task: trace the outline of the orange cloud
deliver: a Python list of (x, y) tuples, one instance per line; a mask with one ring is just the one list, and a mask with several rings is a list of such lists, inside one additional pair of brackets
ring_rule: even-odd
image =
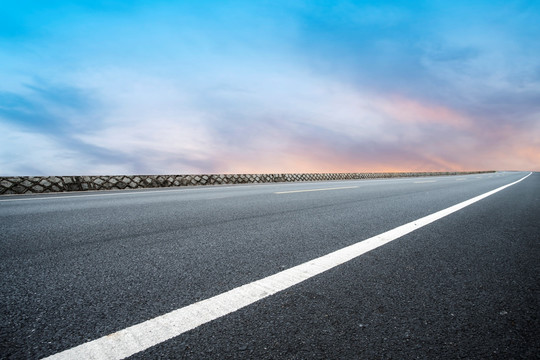
[(489, 170), (508, 169), (540, 169), (540, 149), (530, 129), (523, 130), (511, 125), (497, 126), (495, 121), (490, 122), (483, 119), (477, 119), (447, 107), (419, 101), (401, 96), (392, 96), (386, 99), (372, 96), (361, 96), (357, 93), (343, 92), (339, 97), (341, 101), (336, 123), (332, 126), (333, 113), (327, 112), (322, 113), (327, 121), (323, 125), (316, 119), (312, 122), (306, 121), (300, 125), (281, 120), (252, 128), (245, 128), (246, 139), (236, 148), (226, 148), (214, 159), (216, 165), (213, 170), (222, 173), (349, 172), (447, 171)]
[(422, 123), (432, 123), (436, 124), (449, 125), (456, 128), (464, 129), (470, 127), (471, 123), (469, 119), (464, 115), (454, 110), (443, 106), (419, 102), (413, 99), (398, 95), (393, 95), (388, 98), (381, 98), (376, 102), (377, 109), (381, 111), (389, 117), (399, 122), (411, 124)]

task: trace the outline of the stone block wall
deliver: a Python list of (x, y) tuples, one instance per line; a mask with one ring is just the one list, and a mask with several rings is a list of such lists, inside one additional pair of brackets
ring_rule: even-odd
[(126, 175), (104, 176), (74, 176), (0, 177), (0, 195), (16, 194), (97, 190), (112, 190), (167, 187), (228, 184), (265, 183), (338, 180), (407, 177), (414, 177), (487, 173), (492, 171), (477, 171), (475, 172), (420, 172), (398, 173), (309, 173), (287, 174), (221, 174), (179, 175)]

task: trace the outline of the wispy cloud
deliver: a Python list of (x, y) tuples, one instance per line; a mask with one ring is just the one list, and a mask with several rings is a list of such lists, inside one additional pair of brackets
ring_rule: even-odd
[(144, 2), (112, 5), (98, 2), (80, 2), (77, 6), (55, 3), (54, 7), (32, 2), (33, 12), (25, 12), (22, 4), (8, 7), (11, 21), (0, 26), (0, 128), (0, 175), (133, 173), (278, 172), (505, 169), (540, 169), (540, 78), (539, 9), (534, 3), (509, 4), (492, 2), (404, 5), (394, 3), (366, 6), (353, 2), (276, 4), (237, 1), (226, 6), (220, 2), (182, 3), (162, 1), (149, 6)]

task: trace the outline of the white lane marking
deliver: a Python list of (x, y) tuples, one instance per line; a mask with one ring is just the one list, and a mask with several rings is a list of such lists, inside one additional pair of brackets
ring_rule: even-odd
[(458, 178), (454, 180), (458, 181), (465, 181), (468, 179), (462, 178)]
[(416, 184), (429, 183), (433, 183), (438, 181), (432, 180), (427, 180), (425, 181), (417, 181), (413, 182)]
[[(34, 201), (43, 200), (81, 198), (100, 197), (130, 195), (138, 195), (157, 194), (175, 192), (182, 192), (206, 190), (235, 189), (260, 186), (260, 185), (271, 186), (279, 186), (286, 185), (301, 186), (308, 182), (290, 182), (288, 183), (268, 183), (246, 184), (223, 185), (189, 186), (188, 188), (174, 189), (170, 189), (156, 188), (152, 190), (128, 189), (119, 192), (109, 193), (102, 193), (102, 191), (97, 190), (93, 193), (89, 194), (73, 195), (69, 193), (60, 193), (63, 195), (54, 195), (50, 193), (43, 194), (25, 195), (31, 197), (25, 198), (0, 199), (0, 202)], [(373, 183), (381, 181), (405, 181), (410, 179), (364, 179), (358, 181), (369, 181)], [(339, 180), (335, 183), (346, 181), (355, 181), (353, 180)]]
[(521, 179), (432, 214), (328, 254), (259, 280), (247, 284), (210, 298), (206, 299), (108, 335), (53, 355), (47, 358), (52, 360), (63, 359), (122, 359), (180, 335), (201, 325), (231, 313), (333, 268), (392, 241), (494, 194), (523, 180), (532, 174), (531, 173)]
[(130, 189), (122, 190), (111, 190), (114, 191), (118, 191), (120, 192), (106, 193), (107, 190), (94, 190), (94, 193), (89, 194), (73, 195), (68, 192), (60, 193), (63, 195), (52, 195), (51, 193), (41, 194), (29, 195), (25, 195), (32, 197), (26, 198), (0, 199), (0, 202), (29, 201), (38, 200), (63, 199), (80, 198), (102, 197), (111, 196), (134, 195), (160, 194), (174, 192), (186, 192), (206, 190), (218, 190), (254, 187), (258, 185), (276, 185), (278, 184), (266, 183), (260, 183), (256, 184), (215, 185), (209, 185), (189, 186), (178, 189), (155, 188), (152, 190)]
[[(216, 189), (210, 187), (203, 189), (202, 187), (198, 188), (182, 189), (170, 189), (164, 190), (158, 189), (151, 191), (141, 191), (135, 190), (127, 192), (109, 193), (92, 194), (76, 195), (66, 194), (63, 196), (50, 196), (46, 195), (42, 197), (21, 198), (7, 199), (0, 199), (0, 202), (26, 201), (39, 200), (64, 199), (78, 198), (101, 197), (111, 196), (132, 195), (136, 195), (155, 194), (173, 192), (181, 192), (203, 190), (209, 190)], [(226, 187), (220, 187), (221, 190)]]
[[(33, 194), (25, 194), (30, 197), (26, 198), (20, 198), (0, 199), (0, 202), (33, 201), (44, 200), (78, 198), (116, 196), (127, 195), (141, 195), (161, 193), (207, 190), (232, 189), (237, 188), (255, 187), (261, 185), (271, 186), (274, 185), (278, 186), (287, 185), (301, 186), (307, 183), (311, 183), (315, 182), (308, 181), (304, 182), (272, 183), (241, 184), (223, 185), (210, 185), (188, 186), (188, 188), (175, 189), (159, 188), (155, 188), (151, 190), (141, 189), (110, 190), (113, 191), (118, 191), (120, 192), (108, 193), (102, 193), (108, 190), (90, 190), (90, 194), (73, 195), (69, 192), (62, 192), (60, 196), (53, 193)], [(407, 181), (411, 181), (411, 178), (376, 178), (372, 179), (331, 180), (328, 180), (337, 183), (353, 181), (360, 181), (365, 184), (368, 180), (370, 183), (387, 182), (391, 181), (396, 182)]]
[(310, 189), (296, 190), (288, 191), (276, 192), (273, 194), (287, 194), (291, 193), (310, 192), (323, 191), (336, 190), (349, 189), (358, 188), (358, 186), (350, 186), (346, 187), (338, 187), (328, 188)]

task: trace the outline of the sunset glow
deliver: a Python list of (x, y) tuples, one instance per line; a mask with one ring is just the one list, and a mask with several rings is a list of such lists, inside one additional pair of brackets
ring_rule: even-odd
[(0, 175), (74, 175), (227, 173), (342, 172), (498, 170), (540, 170), (540, 3), (536, 1), (415, 2), (299, 1), (243, 1), (221, 2), (136, 1), (122, 2), (80, 1), (20, 1), (3, 5), (0, 38)]

